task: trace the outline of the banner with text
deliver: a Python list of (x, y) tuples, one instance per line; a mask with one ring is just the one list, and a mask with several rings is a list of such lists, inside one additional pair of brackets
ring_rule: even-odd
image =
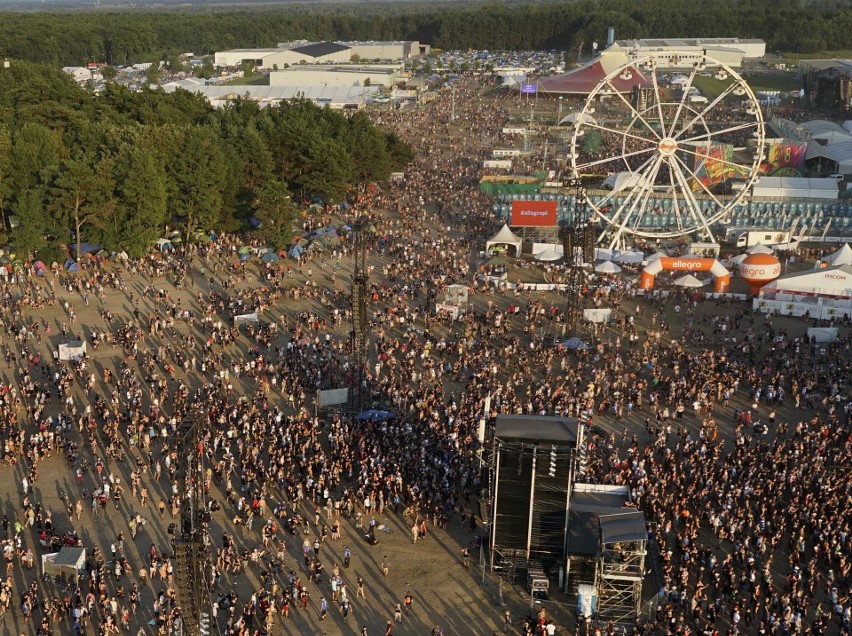
[(557, 224), (557, 201), (513, 201), (511, 209), (511, 225), (518, 226), (552, 227)]

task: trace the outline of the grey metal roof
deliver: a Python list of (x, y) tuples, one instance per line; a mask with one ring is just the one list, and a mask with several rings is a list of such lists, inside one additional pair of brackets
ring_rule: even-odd
[(544, 442), (571, 445), (576, 445), (578, 428), (577, 418), (556, 416), (524, 415), (502, 414), (497, 416), (495, 436), (500, 439), (506, 439), (521, 440), (529, 442)]
[(343, 51), (351, 49), (350, 47), (333, 42), (318, 42), (299, 47), (293, 48), (292, 51), (300, 53), (310, 57), (320, 57)]
[(643, 541), (647, 539), (647, 532), (643, 512), (636, 510), (628, 512), (608, 515), (601, 515), (599, 519), (601, 542), (606, 545), (621, 542)]

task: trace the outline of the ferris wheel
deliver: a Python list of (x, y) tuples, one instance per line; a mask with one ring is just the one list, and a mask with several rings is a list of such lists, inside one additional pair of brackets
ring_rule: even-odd
[[(605, 226), (598, 240), (606, 240), (610, 247), (623, 246), (631, 235), (651, 239), (683, 236), (693, 233), (712, 240), (711, 225), (727, 221), (755, 182), (764, 156), (765, 130), (760, 106), (751, 88), (733, 69), (709, 57), (702, 55), (689, 71), (679, 74), (670, 68), (661, 73), (663, 62), (649, 56), (630, 62), (609, 73), (590, 94), (575, 118), (570, 147), (570, 167), (575, 180), (601, 177), (612, 190), (584, 198), (591, 218), (598, 217)], [(715, 72), (715, 82), (728, 85), (713, 99), (702, 96), (695, 86), (696, 78), (708, 75), (707, 68)], [(668, 66), (680, 63), (673, 57)]]

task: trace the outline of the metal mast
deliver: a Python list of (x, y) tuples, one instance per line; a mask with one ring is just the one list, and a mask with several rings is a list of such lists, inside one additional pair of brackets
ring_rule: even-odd
[[(172, 624), (173, 634), (189, 636), (193, 634), (210, 635), (212, 601), (209, 588), (209, 579), (212, 564), (208, 538), (209, 514), (205, 502), (204, 489), (203, 450), (200, 438), (200, 423), (195, 417), (187, 417), (179, 425), (175, 435), (178, 457), (177, 484), (180, 509), (180, 524), (174, 539), (176, 595), (181, 612), (181, 618)], [(212, 626), (218, 634), (218, 624)]]
[(370, 224), (368, 217), (360, 216), (353, 225), (354, 243), (354, 266), (352, 286), (352, 331), (351, 335), (353, 360), (354, 368), (351, 375), (349, 398), (351, 410), (360, 411), (368, 406), (368, 399), (366, 395), (365, 382), (368, 348), (369, 321), (367, 313), (367, 291), (368, 273), (366, 263), (367, 243), (367, 232)]
[(563, 219), (560, 223), (559, 234), (563, 247), (563, 258), (568, 271), (568, 285), (566, 305), (566, 320), (569, 328), (573, 327), (580, 318), (583, 275), (582, 268), (583, 261), (593, 262), (594, 256), (594, 229), (588, 218), (586, 202), (586, 191), (579, 178), (573, 178), (567, 183), (568, 187), (574, 189), (574, 208), (570, 219)]

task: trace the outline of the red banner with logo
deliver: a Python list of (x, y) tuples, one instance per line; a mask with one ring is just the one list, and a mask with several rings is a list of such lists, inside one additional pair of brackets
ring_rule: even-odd
[(533, 226), (544, 227), (555, 226), (557, 223), (557, 201), (513, 201), (511, 211), (511, 226)]

